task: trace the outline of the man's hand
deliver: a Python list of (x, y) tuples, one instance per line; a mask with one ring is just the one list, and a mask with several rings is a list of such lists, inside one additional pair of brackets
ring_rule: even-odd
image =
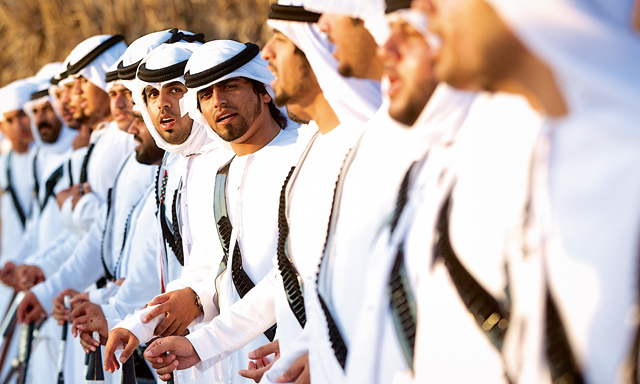
[(79, 184), (75, 184), (61, 191), (57, 194), (56, 195), (56, 201), (60, 209), (61, 209), (64, 203), (69, 197), (75, 195), (73, 194), (79, 193)]
[[(79, 318), (85, 316), (96, 316), (100, 317), (105, 318), (102, 310), (100, 306), (89, 302), (84, 302), (80, 304), (72, 306), (70, 316), (70, 320), (74, 321)], [(73, 337), (77, 337), (76, 331), (72, 328)]]
[[(75, 320), (72, 325), (72, 333), (80, 335), (80, 342), (84, 350), (88, 353), (95, 350), (101, 344), (106, 344), (108, 333), (108, 327), (106, 319), (104, 317), (96, 316), (82, 316)], [(94, 331), (98, 332), (100, 336), (100, 340), (95, 340), (92, 336)]]
[[(185, 337), (174, 336), (164, 338), (156, 339), (146, 350), (144, 354), (145, 359), (149, 361), (161, 379), (165, 381), (169, 380), (171, 374), (176, 368), (180, 370), (189, 368), (201, 361), (192, 345)], [(165, 352), (169, 352), (168, 356)]]
[(276, 382), (281, 383), (288, 383), (292, 382), (295, 384), (310, 384), (310, 375), (308, 355), (303, 355), (294, 362), (287, 372), (281, 376), (276, 378)]
[(78, 202), (84, 195), (92, 192), (91, 185), (87, 182), (85, 182), (82, 186), (82, 190), (78, 189), (78, 192), (72, 195), (72, 210), (75, 210), (75, 208)]
[(36, 297), (32, 292), (27, 292), (24, 298), (18, 307), (18, 322), (22, 324), (27, 324), (32, 322), (37, 321), (46, 316), (46, 313), (42, 306)]
[(14, 280), (16, 266), (15, 264), (11, 262), (7, 262), (3, 268), (0, 272), (0, 281), (2, 281), (5, 285), (16, 288), (15, 287), (15, 278)]
[[(257, 383), (259, 383), (264, 373), (271, 368), (272, 364), (280, 357), (279, 346), (279, 340), (274, 340), (274, 341), (259, 348), (249, 353), (248, 357), (253, 360), (249, 362), (248, 370), (241, 370), (238, 372), (240, 376), (247, 378), (252, 379)], [(275, 354), (273, 361), (269, 362), (268, 355)]]
[(125, 346), (120, 356), (120, 363), (124, 363), (128, 360), (140, 343), (137, 337), (129, 330), (122, 328), (114, 328), (109, 333), (105, 349), (104, 365), (104, 369), (112, 373), (116, 370), (120, 368), (120, 366), (115, 356), (115, 352), (119, 346)]
[(70, 310), (64, 307), (64, 297), (69, 295), (72, 299), (78, 295), (78, 292), (72, 289), (64, 289), (53, 301), (54, 306), (53, 311), (53, 316), (57, 321), (59, 325), (62, 325), (64, 321), (69, 321), (69, 314)]
[(157, 316), (166, 313), (166, 318), (154, 329), (154, 334), (160, 336), (165, 337), (173, 335), (181, 335), (192, 321), (196, 319), (202, 312), (195, 303), (196, 294), (191, 288), (187, 287), (180, 290), (170, 292), (157, 296), (147, 306), (159, 305), (149, 312), (143, 319), (143, 323), (147, 323)]
[(45, 277), (42, 271), (39, 267), (32, 265), (21, 265), (15, 269), (14, 277), (15, 285), (16, 289), (20, 291), (27, 290), (39, 283), (45, 281)]

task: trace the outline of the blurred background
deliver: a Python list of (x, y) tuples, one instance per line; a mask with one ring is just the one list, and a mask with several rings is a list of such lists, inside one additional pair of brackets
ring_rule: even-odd
[(273, 0), (0, 0), (0, 87), (14, 80), (34, 75), (44, 64), (54, 61), (62, 61), (78, 43), (87, 38), (99, 34), (123, 34), (128, 44), (144, 34), (175, 27), (196, 33), (203, 32), (207, 41), (222, 38), (234, 39), (243, 42), (251, 41), (262, 46), (270, 34), (265, 22), (269, 11), (269, 5)]

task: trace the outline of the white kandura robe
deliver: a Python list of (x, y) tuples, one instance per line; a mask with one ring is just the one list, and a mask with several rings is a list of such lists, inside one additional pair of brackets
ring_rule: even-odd
[[(71, 198), (67, 199), (61, 208), (61, 220), (65, 226), (63, 231), (48, 248), (29, 257), (25, 263), (38, 266), (47, 277), (52, 275), (69, 256), (89, 229), (94, 220), (100, 216), (100, 209), (104, 209), (107, 199), (108, 188), (113, 187), (119, 169), (117, 165), (132, 151), (135, 144), (133, 136), (119, 129), (115, 123), (106, 123), (107, 125), (92, 132), (90, 142), (95, 145), (87, 166), (87, 180), (93, 191), (86, 194), (79, 199), (74, 210), (71, 210)], [(73, 152), (71, 158), (72, 178), (75, 184), (79, 183), (81, 169), (88, 149), (85, 147)], [(62, 179), (68, 179), (68, 162), (64, 166), (65, 174)]]
[[(2, 192), (0, 199), (0, 218), (1, 222), (0, 253), (0, 263), (4, 263), (4, 258), (10, 258), (19, 248), (25, 230), (16, 210), (12, 196), (5, 190), (8, 186), (7, 173), (7, 165), (11, 166), (12, 187), (24, 214), (28, 217), (32, 208), (33, 188), (32, 165), (35, 146), (31, 146), (27, 152), (23, 153), (12, 152), (10, 165), (8, 163), (9, 155), (5, 154), (0, 159), (0, 188)], [(14, 292), (13, 288), (0, 284), (0, 317), (3, 317), (9, 308)], [(17, 333), (15, 333), (3, 367), (0, 367), (0, 377), (5, 377), (11, 366), (12, 361), (17, 355)]]
[[(420, 153), (419, 144), (422, 140), (419, 136), (394, 122), (387, 114), (388, 105), (386, 102), (380, 109), (367, 123), (354, 159), (347, 173), (335, 238), (335, 253), (331, 289), (334, 294), (324, 299), (332, 302), (336, 312), (333, 316), (347, 344), (359, 325), (352, 320), (358, 317), (364, 286), (364, 274), (354, 273), (362, 270), (363, 262), (369, 253), (369, 247), (383, 220), (393, 210), (395, 195), (406, 169)], [(315, 279), (306, 282), (305, 291), (305, 307), (307, 315), (307, 323), (305, 327), (306, 340), (300, 340), (307, 346), (299, 346), (302, 350), (308, 347), (312, 381), (337, 383), (345, 381), (345, 373), (336, 359), (329, 339), (326, 318), (318, 300)]]
[[(232, 151), (221, 148), (217, 148), (193, 155), (188, 157), (178, 198), (178, 208), (184, 254), (184, 267), (180, 269), (181, 274), (176, 279), (174, 271), (178, 271), (179, 264), (173, 255), (169, 265), (169, 274), (172, 279), (167, 286), (166, 291), (178, 290), (189, 286), (199, 295), (205, 312), (188, 328), (192, 331), (202, 326), (201, 322), (207, 322), (219, 314), (217, 306), (214, 302), (215, 286), (213, 282), (219, 261), (222, 257), (222, 250), (217, 241), (217, 235), (213, 210), (213, 201), (215, 178), (211, 175), (234, 155)], [(153, 309), (151, 307), (129, 316), (114, 327), (128, 329), (143, 343), (148, 343), (154, 336), (155, 327), (165, 318), (161, 315), (147, 324), (142, 323), (142, 318)], [(195, 368), (178, 372), (178, 382), (223, 382), (220, 365), (203, 372), (197, 372)], [(212, 235), (216, 242), (211, 244)], [(162, 272), (158, 269), (158, 276)]]
[[(539, 116), (528, 107), (525, 100), (514, 96), (481, 94), (474, 102), (462, 126), (450, 129), (429, 150), (425, 161), (418, 164), (405, 208), (391, 240), (388, 228), (378, 237), (368, 277), (367, 295), (360, 319), (369, 319), (360, 329), (349, 353), (358, 359), (349, 361), (348, 371), (350, 383), (449, 382), (475, 382), (490, 383), (505, 382), (501, 357), (467, 310), (450, 278), (447, 270), (441, 262), (432, 265), (435, 228), (441, 207), (453, 186), (450, 232), (452, 246), (466, 269), (497, 299), (504, 300), (506, 281), (505, 246), (520, 221), (526, 199), (527, 172), (529, 168), (531, 149), (541, 123)], [(417, 331), (413, 373), (409, 369), (401, 349), (390, 311), (388, 287), (391, 270), (397, 254), (398, 245), (404, 241), (404, 262), (417, 306)]]
[[(227, 207), (233, 227), (228, 267), (219, 280), (219, 290), (218, 301), (221, 315), (225, 314), (235, 302), (240, 300), (231, 278), (232, 257), (236, 238), (242, 251), (243, 269), (256, 285), (274, 268), (272, 259), (276, 249), (277, 239), (277, 214), (281, 187), (291, 167), (295, 164), (306, 144), (298, 135), (297, 130), (280, 132), (269, 144), (252, 154), (234, 158), (230, 166), (227, 188)], [(269, 341), (263, 334), (222, 361), (222, 372), (226, 383), (248, 383), (253, 381), (238, 376), (238, 371), (247, 368), (249, 360), (247, 356), (249, 352)], [(208, 331), (208, 325), (187, 336), (202, 360), (196, 367), (203, 371), (219, 362), (222, 357), (208, 346), (218, 344), (216, 336)], [(233, 332), (247, 332), (243, 329), (246, 323), (239, 320), (233, 323)], [(275, 324), (275, 316), (271, 316), (265, 323)], [(213, 265), (216, 272), (219, 261)], [(211, 241), (219, 241), (215, 236)]]

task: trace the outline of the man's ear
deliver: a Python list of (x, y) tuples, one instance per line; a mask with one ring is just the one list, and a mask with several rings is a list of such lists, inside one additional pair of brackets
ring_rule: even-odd
[(261, 100), (264, 104), (268, 104), (272, 99), (268, 92), (267, 92), (263, 94), (260, 94)]

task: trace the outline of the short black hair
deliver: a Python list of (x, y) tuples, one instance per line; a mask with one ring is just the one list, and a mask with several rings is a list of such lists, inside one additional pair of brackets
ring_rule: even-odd
[[(269, 110), (272, 117), (277, 123), (281, 129), (285, 129), (287, 125), (287, 117), (283, 115), (281, 111), (277, 107), (274, 101), (272, 96), (271, 99), (268, 103)], [(254, 91), (257, 95), (264, 94), (268, 94), (265, 85), (261, 82), (256, 80), (245, 78), (247, 80), (253, 85)]]

